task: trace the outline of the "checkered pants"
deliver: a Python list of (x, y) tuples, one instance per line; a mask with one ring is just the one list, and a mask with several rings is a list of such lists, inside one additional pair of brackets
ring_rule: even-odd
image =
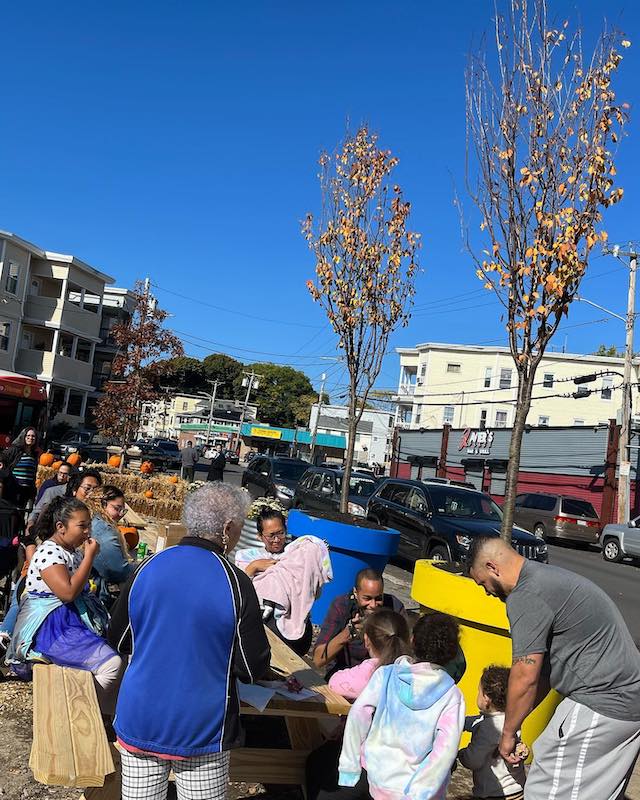
[(189, 758), (185, 760), (165, 760), (154, 757), (122, 751), (121, 756), (122, 778), (122, 800), (166, 800), (169, 776), (171, 769), (175, 775), (178, 800), (225, 800), (228, 780), (230, 753), (226, 752)]

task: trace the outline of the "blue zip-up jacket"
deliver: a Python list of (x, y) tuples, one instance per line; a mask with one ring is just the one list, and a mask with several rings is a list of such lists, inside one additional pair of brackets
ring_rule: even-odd
[(264, 676), (269, 667), (270, 652), (255, 591), (249, 578), (227, 560), (212, 541), (186, 536), (181, 543), (146, 560), (129, 581), (113, 610), (108, 640), (122, 653), (131, 652), (131, 659), (120, 688), (114, 725), (118, 737), (125, 743), (146, 751), (186, 757), (221, 752), (242, 744), (236, 678), (244, 682), (252, 682)]

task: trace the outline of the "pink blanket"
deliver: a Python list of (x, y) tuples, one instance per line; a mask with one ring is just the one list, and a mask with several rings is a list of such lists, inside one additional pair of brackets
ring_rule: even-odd
[(328, 547), (324, 541), (314, 536), (303, 536), (290, 543), (277, 563), (254, 577), (253, 584), (261, 604), (274, 604), (276, 624), (285, 639), (294, 641), (302, 637), (305, 631), (306, 621), (313, 603), (320, 594), (324, 585), (333, 578)]

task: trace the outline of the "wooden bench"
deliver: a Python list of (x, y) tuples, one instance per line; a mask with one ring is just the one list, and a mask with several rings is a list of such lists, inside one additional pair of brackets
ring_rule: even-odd
[[(107, 742), (91, 673), (49, 665), (36, 665), (34, 669), (33, 692), (33, 742), (30, 763), (35, 779), (43, 784), (86, 788), (84, 800), (120, 800), (120, 774), (118, 749)], [(271, 648), (271, 666), (274, 671), (285, 679), (293, 674), (304, 687), (318, 693), (316, 698), (299, 701), (276, 695), (262, 712), (245, 703), (241, 703), (241, 714), (284, 717), (292, 749), (256, 748), (240, 748), (231, 752), (230, 781), (304, 785), (305, 762), (309, 752), (324, 742), (319, 721), (336, 719), (349, 712), (350, 704), (330, 689), (323, 679), (270, 630), (265, 628)]]

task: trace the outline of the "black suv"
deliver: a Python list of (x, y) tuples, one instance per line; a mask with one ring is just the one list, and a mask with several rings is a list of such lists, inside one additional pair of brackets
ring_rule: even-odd
[(302, 460), (280, 456), (269, 456), (259, 455), (252, 459), (242, 474), (241, 485), (248, 490), (253, 499), (260, 497), (272, 497), (277, 498), (284, 508), (291, 508), (296, 487), (301, 477), (310, 466), (308, 462)]
[[(296, 488), (293, 503), (293, 508), (303, 508), (310, 511), (339, 511), (344, 471), (323, 467), (311, 467), (305, 473)], [(348, 512), (356, 516), (366, 517), (366, 508), (369, 498), (377, 486), (377, 481), (369, 475), (355, 471), (351, 474), (350, 481), (348, 504)]]
[[(371, 497), (368, 506), (368, 519), (400, 531), (398, 555), (412, 561), (423, 558), (446, 561), (464, 562), (474, 535), (499, 535), (502, 517), (502, 511), (489, 495), (479, 491), (449, 484), (433, 483), (399, 479), (386, 479)], [(520, 528), (513, 526), (512, 543), (517, 551), (527, 558), (548, 563), (547, 547), (544, 541)]]

